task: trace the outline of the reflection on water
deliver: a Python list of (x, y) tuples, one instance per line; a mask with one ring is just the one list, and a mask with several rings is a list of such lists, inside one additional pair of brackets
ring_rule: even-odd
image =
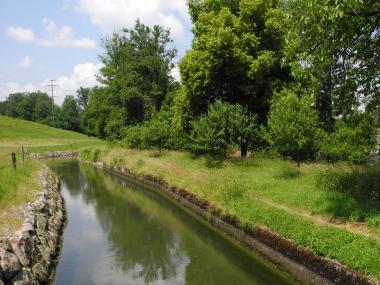
[(252, 256), (172, 203), (153, 191), (145, 189), (115, 175), (107, 173), (88, 165), (83, 165), (76, 162), (51, 162), (51, 167), (62, 179), (62, 192), (66, 202), (69, 223), (64, 233), (63, 251), (57, 270), (55, 284), (194, 284), (198, 285), (265, 284), (294, 284), (294, 282), (286, 278), (282, 274), (271, 269), (259, 259)]

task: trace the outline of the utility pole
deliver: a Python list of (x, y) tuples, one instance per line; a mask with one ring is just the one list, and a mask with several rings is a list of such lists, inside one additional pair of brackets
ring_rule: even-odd
[(55, 80), (50, 80), (50, 84), (49, 84), (46, 86), (51, 88), (51, 98), (52, 104), (51, 108), (53, 123), (53, 127), (56, 127), (54, 113), (54, 88), (59, 86), (53, 83), (57, 81)]

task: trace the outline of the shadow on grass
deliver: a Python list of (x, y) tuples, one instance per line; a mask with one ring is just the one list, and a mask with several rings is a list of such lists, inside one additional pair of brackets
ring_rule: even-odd
[(327, 199), (326, 212), (339, 219), (345, 219), (356, 222), (370, 221), (376, 219), (380, 216), (380, 165), (374, 165), (372, 166), (357, 166), (348, 171), (337, 171), (337, 170), (325, 172), (320, 175), (318, 182), (320, 187), (328, 192)]

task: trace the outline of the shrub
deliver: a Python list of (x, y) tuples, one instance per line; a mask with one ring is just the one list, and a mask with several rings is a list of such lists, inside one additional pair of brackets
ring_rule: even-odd
[(365, 113), (355, 112), (346, 122), (340, 121), (337, 124), (335, 132), (325, 135), (320, 146), (320, 154), (322, 158), (332, 162), (340, 160), (346, 160), (358, 163), (362, 163), (368, 160), (369, 156), (374, 149), (376, 143), (375, 140), (375, 123), (374, 118), (370, 115)]
[(92, 160), (93, 162), (97, 162), (99, 159), (101, 154), (101, 150), (99, 149), (95, 149), (93, 153)]
[(228, 149), (235, 145), (240, 145), (245, 153), (257, 130), (256, 117), (248, 113), (247, 109), (240, 105), (232, 105), (219, 100), (210, 106), (208, 112), (193, 123), (193, 128), (191, 136), (193, 142), (192, 147), (193, 151), (226, 156)]
[(284, 89), (272, 104), (268, 120), (268, 132), (266, 133), (266, 137), (271, 146), (280, 153), (285, 156), (289, 156), (297, 160), (298, 166), (302, 155), (315, 153), (316, 141), (319, 131), (317, 127), (317, 115), (315, 111), (312, 107), (312, 102), (310, 98), (306, 97), (299, 97), (293, 92), (295, 91)]

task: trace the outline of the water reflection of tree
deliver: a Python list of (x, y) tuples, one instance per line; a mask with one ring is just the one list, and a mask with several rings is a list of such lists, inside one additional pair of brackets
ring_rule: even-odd
[(85, 186), (86, 188), (86, 180), (83, 174), (80, 170), (78, 162), (72, 161), (65, 162), (59, 161), (49, 161), (48, 164), (51, 169), (57, 173), (59, 173), (59, 176), (63, 184), (66, 185), (71, 195), (75, 197), (79, 195), (82, 191)]
[[(144, 199), (138, 200), (141, 193), (137, 193), (132, 191), (126, 193), (124, 188), (120, 185), (112, 181), (111, 177), (107, 177), (99, 170), (89, 166), (81, 165), (80, 167), (86, 178), (87, 182), (87, 186), (83, 188), (83, 194), (85, 199), (93, 203), (99, 220), (101, 225), (107, 234), (112, 246), (111, 250), (115, 253), (116, 266), (123, 270), (124, 272), (128, 272), (136, 278), (141, 278), (147, 283), (160, 279), (169, 279), (176, 276), (176, 261), (179, 257), (180, 253), (178, 243), (172, 231), (160, 222), (153, 214), (149, 216), (136, 202), (144, 203)], [(154, 209), (152, 209), (151, 213), (154, 213)]]

